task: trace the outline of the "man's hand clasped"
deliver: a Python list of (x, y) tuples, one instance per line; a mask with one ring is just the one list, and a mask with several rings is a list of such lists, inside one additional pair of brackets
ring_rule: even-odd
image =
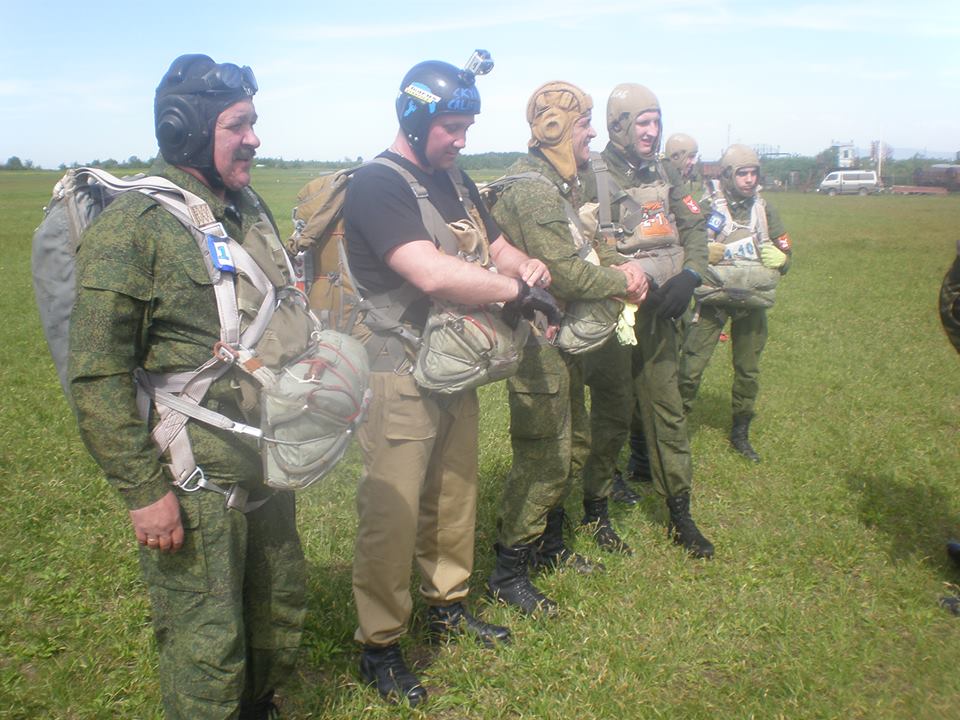
[(128, 511), (138, 542), (150, 549), (173, 553), (178, 551), (184, 543), (184, 533), (180, 513), (180, 504), (174, 492), (170, 491), (159, 500), (145, 507)]

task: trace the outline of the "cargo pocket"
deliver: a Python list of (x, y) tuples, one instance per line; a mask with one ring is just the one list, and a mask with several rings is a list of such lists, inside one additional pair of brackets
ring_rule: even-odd
[(564, 378), (556, 374), (543, 374), (535, 376), (514, 376), (507, 379), (511, 419), (510, 424), (510, 432), (513, 437), (523, 439), (541, 439), (555, 436), (557, 419), (562, 417), (570, 411), (564, 406), (561, 390), (564, 384)]
[(180, 550), (175, 553), (163, 553), (145, 548), (141, 548), (141, 566), (145, 580), (149, 586), (157, 586), (176, 591), (195, 592), (206, 592), (209, 588), (206, 557), (203, 535), (200, 527), (202, 514), (201, 492), (191, 494), (178, 494), (181, 511), (181, 520), (184, 531), (184, 543)]

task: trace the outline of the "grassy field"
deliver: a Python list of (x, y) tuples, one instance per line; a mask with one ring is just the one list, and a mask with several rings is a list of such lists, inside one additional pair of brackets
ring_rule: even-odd
[[(358, 681), (350, 576), (357, 460), (353, 451), (330, 480), (303, 493), (299, 519), (310, 568), (309, 612), (299, 673), (282, 692), (283, 713), (290, 718), (745, 718), (939, 718), (960, 716), (960, 621), (936, 605), (960, 577), (944, 556), (944, 540), (960, 532), (957, 441), (960, 365), (940, 329), (936, 311), (937, 287), (953, 256), (960, 218), (960, 197), (826, 197), (796, 194), (771, 194), (795, 242), (795, 261), (770, 314), (771, 337), (764, 357), (761, 396), (752, 439), (765, 462), (750, 466), (728, 450), (730, 346), (719, 346), (691, 419), (696, 520), (718, 548), (713, 562), (689, 560), (666, 541), (662, 503), (648, 494), (636, 510), (615, 509), (615, 523), (636, 551), (634, 558), (608, 558), (605, 576), (585, 578), (563, 573), (543, 579), (542, 588), (564, 608), (558, 620), (531, 621), (477, 601), (486, 617), (512, 626), (514, 643), (495, 652), (464, 643), (431, 650), (418, 622), (406, 642), (431, 695), (422, 712), (389, 708)], [(126, 513), (79, 442), (39, 329), (29, 276), (30, 237), (58, 173), (0, 173), (0, 302), (5, 318), (0, 335), (0, 484), (3, 494), (0, 548), (0, 718), (159, 718), (155, 647)], [(491, 566), (496, 498), (510, 461), (505, 391), (501, 383), (482, 390), (481, 495), (474, 596), (477, 600)], [(259, 171), (254, 181), (289, 232), (289, 209), (307, 174)], [(597, 556), (587, 540), (577, 539), (578, 550)], [(578, 514), (578, 491), (567, 504)]]

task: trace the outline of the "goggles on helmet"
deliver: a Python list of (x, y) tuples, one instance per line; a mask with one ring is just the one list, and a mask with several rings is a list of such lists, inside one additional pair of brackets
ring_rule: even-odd
[(241, 90), (248, 96), (253, 96), (259, 89), (252, 69), (248, 66), (241, 67), (231, 63), (223, 63), (215, 66), (202, 76), (201, 80), (206, 86), (208, 92), (224, 92), (229, 93)]

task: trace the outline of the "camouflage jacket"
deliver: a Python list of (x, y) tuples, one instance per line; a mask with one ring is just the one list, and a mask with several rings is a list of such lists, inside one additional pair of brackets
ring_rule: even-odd
[[(676, 176), (664, 171), (671, 183), (669, 194), (669, 210), (674, 216), (684, 253), (684, 269), (688, 268), (701, 275), (705, 272), (707, 263), (706, 230), (706, 220), (697, 202), (674, 181)], [(601, 155), (614, 182), (624, 189), (636, 187), (660, 181), (660, 176), (656, 166), (660, 161), (640, 166), (633, 165), (613, 143), (608, 143)], [(590, 171), (584, 174), (585, 201), (598, 202), (595, 174)], [(615, 205), (610, 209), (614, 220), (619, 220), (620, 207)]]
[(533, 178), (519, 180), (506, 188), (493, 206), (491, 213), (504, 234), (510, 242), (531, 257), (539, 259), (546, 264), (552, 275), (551, 293), (562, 300), (597, 300), (612, 296), (623, 296), (626, 292), (626, 275), (608, 266), (624, 263), (627, 259), (608, 246), (591, 240), (602, 264), (597, 266), (579, 257), (564, 203), (566, 199), (577, 211), (582, 203), (579, 186), (568, 185), (545, 159), (532, 153), (510, 166), (506, 176), (536, 172), (547, 178), (552, 185)]
[[(132, 510), (159, 500), (170, 488), (145, 424), (138, 415), (132, 371), (139, 366), (151, 373), (168, 373), (194, 370), (210, 358), (214, 344), (220, 340), (220, 324), (214, 290), (194, 236), (168, 212), (138, 192), (128, 192), (117, 199), (87, 228), (77, 255), (77, 298), (71, 319), (69, 375), (81, 435), (89, 451)], [(196, 178), (160, 160), (149, 173), (162, 176), (203, 198), (231, 237), (242, 240), (249, 228), (260, 219), (260, 208), (244, 193), (234, 195), (235, 206), (224, 203)], [(189, 424), (197, 463), (237, 465), (241, 457), (250, 457), (250, 441)], [(231, 386), (232, 371), (215, 381), (202, 404), (240, 420), (237, 392)], [(258, 467), (239, 471), (259, 475)]]
[(948, 271), (944, 277), (940, 288), (939, 305), (940, 318), (944, 329), (951, 343), (958, 352), (960, 352), (960, 241), (958, 241), (958, 253)]

